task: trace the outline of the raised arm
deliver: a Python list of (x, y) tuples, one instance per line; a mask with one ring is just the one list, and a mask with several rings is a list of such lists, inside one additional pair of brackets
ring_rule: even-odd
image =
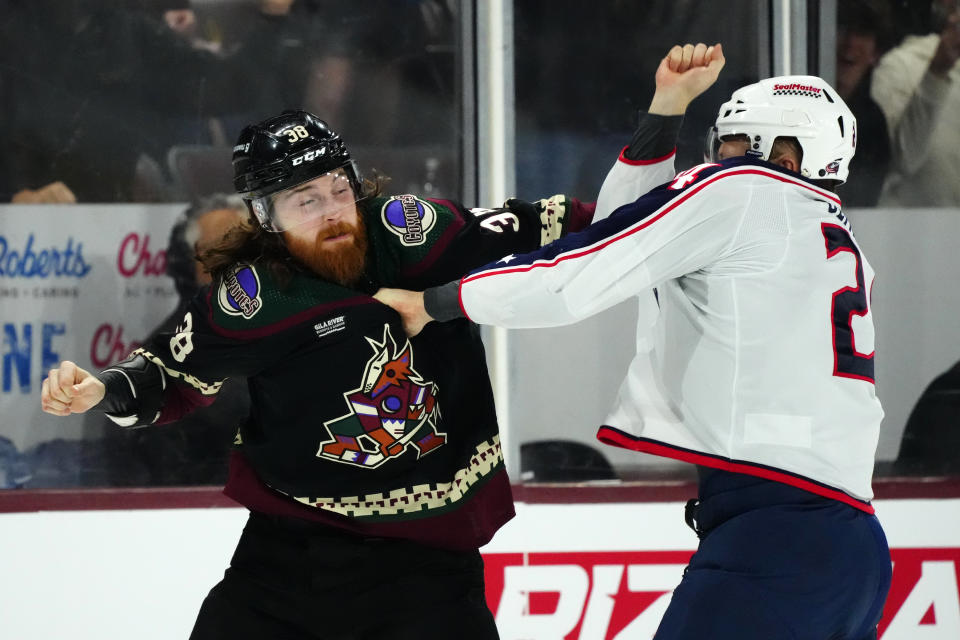
[[(606, 219), (615, 209), (634, 201), (654, 187), (667, 181), (675, 175), (673, 158), (682, 117), (691, 101), (713, 85), (725, 63), (722, 47), (719, 43), (709, 47), (701, 43), (674, 46), (661, 61), (656, 74), (656, 90), (649, 109), (641, 115), (640, 124), (630, 143), (624, 150), (606, 178), (597, 201), (594, 222)], [(430, 288), (423, 292), (413, 292), (394, 289), (381, 289), (374, 297), (400, 312), (409, 335), (415, 335), (431, 320), (447, 321), (465, 315), (460, 296), (460, 281), (454, 281), (444, 285)], [(516, 258), (511, 254), (502, 259), (504, 266)], [(500, 300), (506, 306), (510, 301)]]
[(711, 46), (700, 44), (675, 45), (661, 61), (655, 76), (656, 86), (655, 94), (647, 111), (641, 112), (638, 126), (631, 140), (609, 172), (600, 190), (594, 221), (602, 220), (619, 207), (638, 198), (653, 188), (672, 178), (675, 174), (674, 161), (677, 140), (686, 110), (690, 103), (714, 83), (725, 63), (722, 46), (718, 44)]

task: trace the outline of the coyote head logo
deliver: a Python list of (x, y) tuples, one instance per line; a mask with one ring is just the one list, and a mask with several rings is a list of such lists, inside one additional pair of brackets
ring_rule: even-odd
[(366, 365), (359, 387), (343, 394), (351, 412), (324, 424), (331, 439), (322, 442), (317, 456), (366, 468), (375, 468), (413, 447), (419, 457), (446, 443), (446, 434), (437, 431), (439, 408), (436, 401), (437, 387), (433, 382), (423, 380), (414, 368), (412, 348), (408, 340), (398, 349), (388, 325), (384, 325), (382, 341), (366, 338), (375, 352)]

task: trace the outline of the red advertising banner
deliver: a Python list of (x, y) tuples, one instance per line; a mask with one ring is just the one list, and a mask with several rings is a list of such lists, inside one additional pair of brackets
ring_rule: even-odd
[[(652, 639), (674, 589), (693, 551), (575, 552), (521, 553), (485, 553), (488, 604), (495, 614), (503, 639), (626, 640)], [(960, 597), (958, 593), (960, 548), (892, 549), (893, 582), (879, 629), (882, 640), (955, 640), (960, 637)]]

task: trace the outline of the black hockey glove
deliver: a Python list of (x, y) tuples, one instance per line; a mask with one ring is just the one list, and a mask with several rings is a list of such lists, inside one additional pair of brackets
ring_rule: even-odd
[[(539, 219), (541, 227), (540, 247), (544, 246), (558, 239), (567, 233), (570, 223), (571, 199), (562, 193), (530, 203), (523, 200), (511, 198), (504, 203), (504, 207), (518, 214), (536, 215)], [(533, 211), (530, 211), (529, 207), (533, 207)]]

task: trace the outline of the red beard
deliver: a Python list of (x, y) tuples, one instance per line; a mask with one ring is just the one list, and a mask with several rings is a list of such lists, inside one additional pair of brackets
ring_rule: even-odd
[[(292, 255), (322, 278), (344, 286), (354, 285), (359, 281), (364, 271), (367, 246), (367, 238), (363, 216), (357, 216), (357, 226), (342, 222), (319, 231), (313, 241), (287, 237), (287, 247)], [(324, 239), (349, 233), (353, 239), (324, 244)]]

